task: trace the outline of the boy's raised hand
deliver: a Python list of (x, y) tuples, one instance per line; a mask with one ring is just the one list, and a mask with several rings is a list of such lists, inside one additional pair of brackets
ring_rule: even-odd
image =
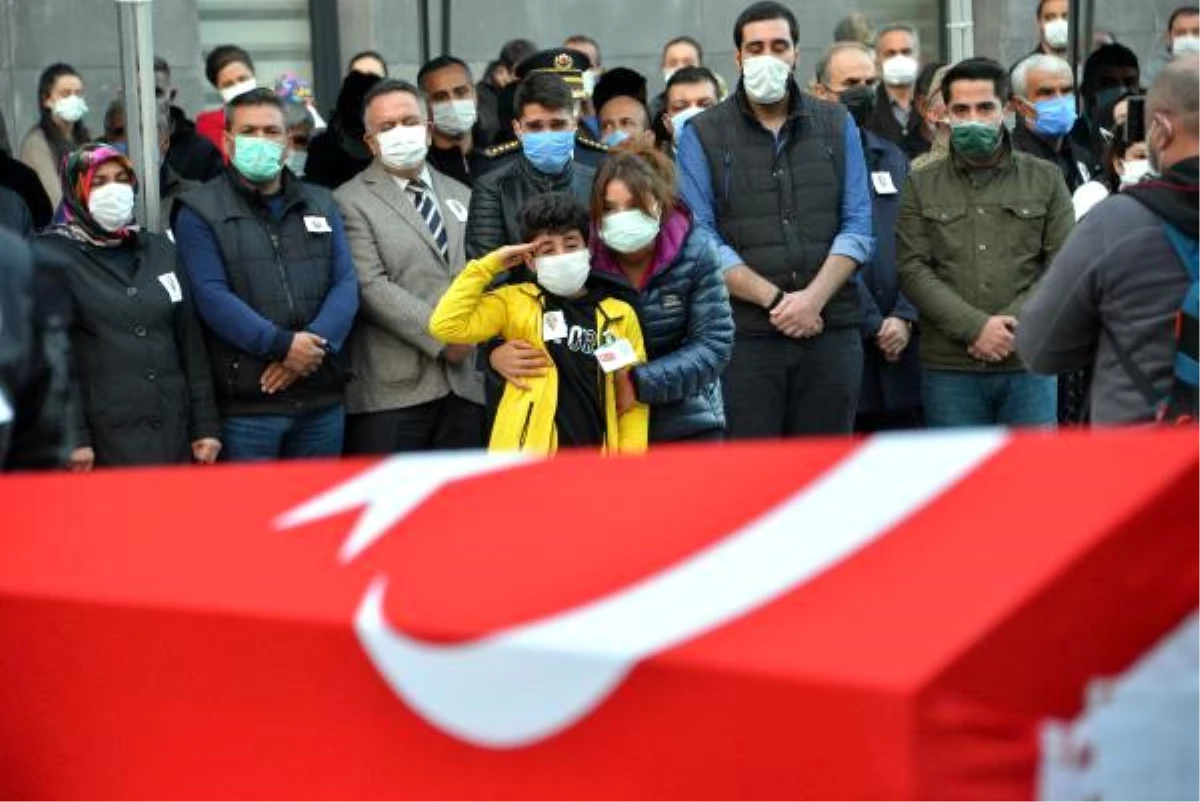
[(502, 263), (505, 269), (511, 269), (523, 263), (525, 256), (533, 253), (536, 247), (536, 243), (522, 243), (524, 244), (508, 245), (500, 248), (493, 253)]

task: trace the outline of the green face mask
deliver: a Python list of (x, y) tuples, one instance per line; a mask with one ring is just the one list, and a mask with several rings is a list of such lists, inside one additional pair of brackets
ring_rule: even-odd
[(274, 180), (282, 170), (284, 145), (264, 138), (238, 135), (234, 142), (234, 155), (232, 161), (234, 168), (250, 183), (267, 183)]
[(994, 153), (1001, 139), (1001, 126), (973, 121), (957, 122), (951, 124), (951, 143), (954, 150), (966, 158), (976, 160), (989, 157)]

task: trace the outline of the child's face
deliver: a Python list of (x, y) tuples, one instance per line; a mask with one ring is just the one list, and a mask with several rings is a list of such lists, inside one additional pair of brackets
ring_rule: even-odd
[(538, 257), (552, 256), (579, 251), (586, 249), (586, 244), (582, 232), (573, 230), (565, 234), (557, 233), (544, 233), (537, 236), (532, 242), (533, 250), (531, 254), (526, 255), (525, 260), (528, 267), (536, 273), (536, 266), (535, 262)]

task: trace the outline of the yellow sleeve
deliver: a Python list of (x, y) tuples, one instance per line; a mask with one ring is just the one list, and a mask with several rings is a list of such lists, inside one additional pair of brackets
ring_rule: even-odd
[[(618, 417), (618, 454), (644, 453), (648, 449), (649, 406), (637, 401), (625, 414)], [(628, 306), (621, 324), (621, 336), (629, 342), (637, 357), (637, 364), (644, 364), (647, 360), (643, 338), (636, 312)]]
[(507, 304), (501, 293), (487, 292), (488, 286), (496, 275), (504, 270), (503, 262), (493, 253), (469, 263), (456, 278), (434, 309), (429, 325), (430, 334), (442, 342), (450, 344), (473, 344), (485, 342), (501, 334), (507, 324)]

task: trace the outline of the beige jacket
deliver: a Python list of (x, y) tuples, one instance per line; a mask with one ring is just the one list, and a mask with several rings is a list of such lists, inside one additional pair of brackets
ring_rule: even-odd
[(433, 310), (465, 263), (464, 236), (471, 191), (462, 184), (429, 168), (429, 172), (449, 241), (449, 263), (442, 259), (431, 233), (407, 194), (377, 161), (335, 192), (360, 284), (361, 304), (349, 347), (352, 378), (346, 393), (347, 411), (352, 414), (406, 408), (441, 398), (451, 393), (470, 401), (483, 404), (483, 382), (473, 354), (456, 366), (439, 359), (444, 346), (427, 332)]
[(52, 206), (56, 211), (62, 199), (61, 177), (51, 148), (42, 130), (35, 125), (27, 132), (20, 145), (18, 159), (36, 172), (51, 202)]

